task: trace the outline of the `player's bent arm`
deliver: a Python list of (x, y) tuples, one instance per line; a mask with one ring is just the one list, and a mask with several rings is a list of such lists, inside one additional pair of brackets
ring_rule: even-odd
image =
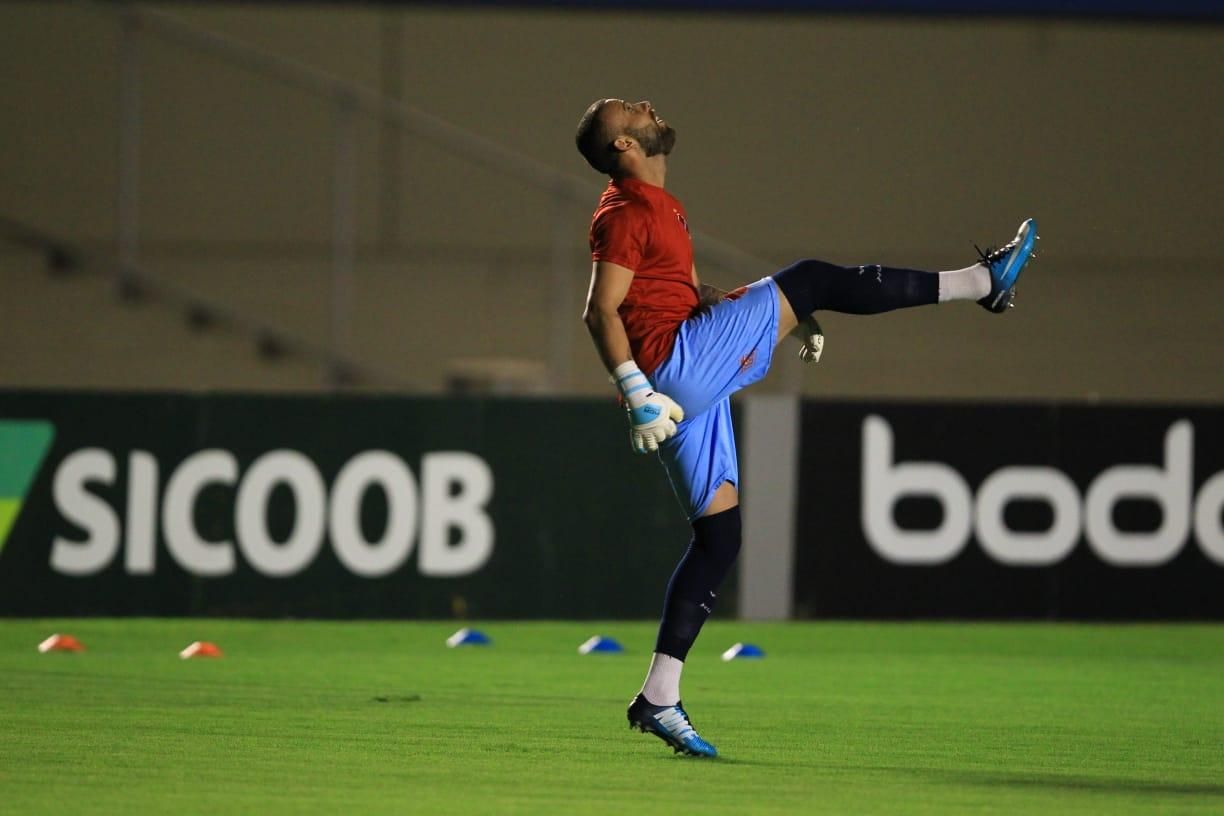
[(628, 338), (618, 311), (633, 279), (633, 271), (607, 261), (597, 261), (593, 264), (591, 281), (583, 318), (603, 363), (614, 379), (627, 407), (631, 429), (631, 446), (639, 453), (657, 450), (659, 443), (676, 433), (676, 422), (683, 420), (683, 410), (670, 398), (655, 391), (632, 357)]
[(605, 261), (594, 261), (592, 267), (592, 274), (583, 318), (605, 368), (611, 373), (621, 364), (632, 359), (629, 342), (618, 309), (627, 293), (635, 273), (624, 267)]

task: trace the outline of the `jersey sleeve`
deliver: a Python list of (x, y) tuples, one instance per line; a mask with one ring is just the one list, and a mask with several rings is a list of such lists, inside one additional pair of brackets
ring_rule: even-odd
[(640, 270), (647, 241), (648, 221), (639, 208), (630, 204), (601, 210), (593, 219), (590, 231), (591, 260), (611, 262), (635, 272)]

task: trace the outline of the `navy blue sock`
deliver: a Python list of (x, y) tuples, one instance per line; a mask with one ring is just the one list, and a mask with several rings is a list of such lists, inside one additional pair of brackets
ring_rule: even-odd
[(660, 624), (655, 651), (683, 661), (713, 608), (717, 590), (734, 563), (740, 547), (741, 535), (741, 520), (739, 506), (692, 521), (693, 539), (670, 580), (665, 599), (664, 613)]
[(939, 273), (874, 265), (844, 267), (822, 261), (809, 259), (800, 261), (774, 274), (773, 278), (801, 321), (818, 309), (855, 314), (874, 314), (906, 307), (938, 303)]

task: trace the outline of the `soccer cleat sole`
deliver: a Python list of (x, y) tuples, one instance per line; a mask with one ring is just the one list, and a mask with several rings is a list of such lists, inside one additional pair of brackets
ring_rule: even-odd
[(630, 730), (636, 730), (656, 737), (672, 748), (674, 753), (700, 758), (715, 758), (710, 755), (693, 750), (684, 745), (679, 743), (665, 733), (658, 731), (639, 722), (630, 722), (629, 725)]
[(996, 314), (1002, 313), (1013, 307), (1016, 291), (1014, 286), (1000, 293), (992, 305), (986, 306), (987, 310)]

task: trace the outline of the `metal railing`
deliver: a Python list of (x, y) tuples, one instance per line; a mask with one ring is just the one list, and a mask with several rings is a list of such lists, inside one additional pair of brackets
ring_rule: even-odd
[[(592, 179), (575, 177), (359, 83), (352, 82), (295, 59), (275, 54), (240, 40), (200, 29), (164, 12), (135, 5), (91, 4), (94, 9), (120, 17), (120, 42), (118, 230), (118, 265), (121, 282), (141, 277), (139, 186), (141, 171), (141, 40), (149, 36), (209, 56), (331, 101), (335, 125), (331, 219), (330, 323), (326, 357), (347, 361), (351, 351), (353, 280), (357, 251), (356, 226), (356, 131), (358, 114), (369, 116), (383, 124), (395, 124), (407, 135), (425, 141), (465, 161), (546, 193), (553, 200), (549, 275), (553, 293), (550, 332), (549, 380), (553, 388), (561, 388), (570, 378), (568, 344), (579, 294), (575, 291), (570, 220), (576, 206), (588, 213), (601, 189)], [(694, 231), (694, 247), (698, 262), (736, 271), (739, 278), (773, 271), (770, 263), (707, 234)]]

